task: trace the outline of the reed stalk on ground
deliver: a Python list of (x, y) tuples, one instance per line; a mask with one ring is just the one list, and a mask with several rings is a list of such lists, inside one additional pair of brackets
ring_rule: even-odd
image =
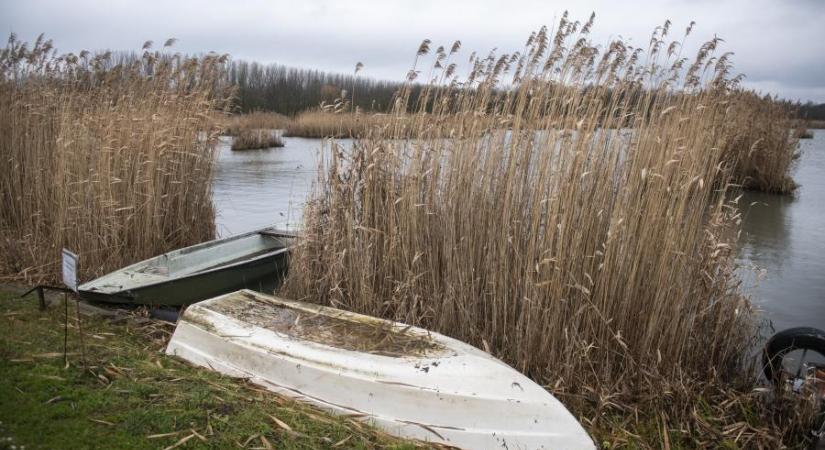
[[(646, 51), (618, 39), (601, 48), (589, 40), (593, 17), (583, 24), (563, 16), (554, 34), (544, 27), (531, 35), (521, 53), (472, 57), (468, 78), (458, 79), (454, 62), (460, 43), (433, 51), (428, 40), (420, 45), (416, 64), (433, 52), (431, 68), (412, 67), (409, 86), (422, 72), (431, 74), (417, 102), (410, 106), (408, 92), (402, 89), (390, 114), (406, 120), (368, 129), (364, 136), (322, 158), (321, 175), (305, 213), (305, 233), (293, 256), (284, 292), (290, 296), (430, 328), (488, 350), (554, 392), (579, 415), (599, 442), (657, 448), (665, 441), (687, 447), (718, 446), (730, 441), (744, 447), (774, 447), (800, 439), (809, 415), (774, 415), (763, 398), (754, 396), (750, 350), (759, 333), (758, 321), (734, 271), (734, 249), (740, 221), (733, 184), (740, 176), (743, 142), (753, 148), (759, 138), (781, 143), (791, 137), (787, 128), (749, 129), (736, 136), (725, 127), (731, 124), (761, 123), (762, 108), (744, 111), (756, 101), (729, 76), (729, 54), (715, 55), (719, 39), (704, 44), (692, 62), (680, 57), (683, 38), (669, 42), (670, 22), (656, 29)], [(714, 413), (711, 421), (696, 406), (709, 402)]]
[(0, 273), (32, 282), (59, 279), (61, 247), (69, 248), (80, 255), (80, 278), (86, 280), (142, 259), (214, 237), (214, 213), (211, 198), (211, 182), (214, 163), (214, 142), (218, 131), (208, 113), (228, 108), (231, 92), (221, 87), (225, 57), (211, 55), (194, 59), (150, 50), (151, 43), (145, 44), (142, 56), (130, 60), (115, 62), (109, 53), (56, 54), (51, 42), (40, 37), (31, 47), (12, 36), (0, 54), (0, 158), (8, 169), (0, 171)]

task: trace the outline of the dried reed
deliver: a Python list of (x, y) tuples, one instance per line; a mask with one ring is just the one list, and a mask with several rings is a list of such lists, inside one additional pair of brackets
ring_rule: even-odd
[(769, 97), (761, 97), (751, 92), (738, 91), (728, 98), (728, 105), (731, 110), (728, 115), (728, 120), (724, 123), (725, 151), (733, 168), (733, 179), (748, 189), (781, 194), (790, 194), (797, 188), (790, 174), (793, 164), (798, 158), (798, 136), (792, 132), (794, 128), (794, 121), (788, 106)]
[(231, 93), (221, 87), (225, 57), (210, 55), (198, 59), (149, 50), (151, 43), (145, 44), (142, 56), (116, 62), (109, 52), (58, 55), (50, 42), (39, 37), (31, 48), (12, 35), (0, 57), (0, 156), (7, 169), (0, 172), (0, 272), (32, 282), (59, 278), (60, 247), (68, 247), (81, 255), (81, 279), (87, 279), (144, 258), (211, 238), (214, 234), (214, 216), (210, 185), (214, 162), (214, 140), (218, 131), (207, 113), (227, 107)]
[(813, 139), (813, 134), (805, 125), (800, 123), (793, 131), (793, 137), (797, 139)]
[(284, 142), (279, 132), (275, 130), (265, 129), (246, 129), (241, 131), (233, 137), (231, 148), (233, 150), (238, 150), (261, 149), (277, 147), (284, 147)]
[(261, 129), (272, 130), (281, 130), (286, 129), (291, 121), (290, 118), (284, 115), (272, 112), (255, 111), (247, 114), (240, 114), (232, 115), (221, 121), (224, 123), (224, 134), (232, 136), (237, 136), (245, 130)]
[[(668, 43), (670, 21), (655, 31), (646, 51), (617, 40), (604, 47), (594, 46), (588, 37), (594, 18), (582, 24), (564, 15), (553, 34), (545, 27), (531, 35), (522, 53), (472, 57), (468, 78), (459, 80), (453, 60), (460, 44), (436, 49), (430, 69), (411, 68), (409, 82), (428, 72), (427, 84), (414, 106), (409, 104), (408, 90), (400, 92), (392, 114), (406, 120), (368, 129), (365, 136), (325, 159), (317, 189), (305, 212), (305, 236), (295, 252), (284, 291), (287, 295), (430, 328), (484, 348), (551, 389), (588, 418), (590, 430), (608, 409), (663, 412), (678, 431), (697, 426), (690, 407), (700, 396), (695, 386), (754, 386), (744, 380), (757, 325), (748, 300), (740, 294), (732, 264), (740, 217), (735, 200), (728, 197), (743, 158), (725, 124), (741, 123), (740, 111), (756, 101), (729, 76), (729, 55), (714, 56), (719, 39), (704, 44), (693, 62), (680, 57), (681, 40)], [(741, 443), (765, 435), (761, 429), (713, 438), (717, 444), (728, 438)], [(764, 130), (777, 143), (789, 137), (788, 129)], [(416, 65), (428, 55), (430, 42), (425, 40), (417, 54)], [(782, 441), (782, 432), (769, 434)], [(729, 107), (737, 99), (742, 108)]]
[[(307, 111), (296, 116), (294, 120), (287, 125), (285, 133), (286, 137), (331, 138), (341, 138), (364, 137), (373, 129), (384, 127), (394, 122), (405, 120), (403, 116), (382, 114), (368, 114), (337, 111), (334, 105), (317, 110)], [(344, 105), (340, 102), (339, 107)]]

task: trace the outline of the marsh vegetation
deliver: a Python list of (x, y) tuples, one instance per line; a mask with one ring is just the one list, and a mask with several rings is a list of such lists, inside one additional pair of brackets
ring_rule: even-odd
[[(751, 350), (761, 327), (734, 269), (734, 253), (741, 220), (738, 201), (741, 188), (788, 193), (796, 187), (789, 175), (797, 153), (793, 117), (786, 104), (743, 90), (718, 39), (705, 43), (692, 59), (681, 54), (691, 27), (674, 41), (671, 22), (656, 28), (646, 49), (616, 39), (603, 48), (590, 41), (594, 17), (581, 24), (564, 16), (552, 32), (545, 27), (531, 34), (522, 52), (471, 56), (466, 78), (457, 76), (461, 42), (439, 48), (424, 40), (405, 83), (372, 86), (392, 93), (385, 102), (356, 76), (342, 79), (253, 65), (232, 64), (218, 54), (192, 58), (146, 49), (137, 58), (116, 61), (106, 54), (59, 55), (41, 38), (31, 48), (12, 38), (0, 57), (0, 155), (11, 170), (0, 172), (0, 268), (5, 275), (29, 281), (56, 279), (61, 246), (83, 254), (82, 276), (87, 279), (159, 253), (210, 239), (215, 232), (211, 191), (217, 135), (227, 131), (242, 142), (262, 129), (285, 129), (286, 135), (358, 138), (320, 157), (323, 166), (304, 216), (304, 238), (295, 251), (285, 291), (289, 296), (430, 328), (485, 349), (548, 388), (576, 412), (590, 432), (610, 446), (771, 447), (801, 443), (813, 410), (757, 393)], [(269, 88), (282, 80), (289, 86), (310, 86), (320, 97), (303, 98), (299, 87), (279, 115), (261, 112), (238, 118), (228, 112), (260, 110), (281, 97)], [(356, 91), (340, 92), (350, 82)]]
[(215, 121), (221, 125), (223, 134), (231, 136), (238, 136), (242, 132), (248, 130), (259, 130), (263, 129), (274, 130), (279, 130), (286, 129), (288, 125), (291, 121), (290, 117), (278, 113), (261, 111), (255, 111), (250, 113), (229, 115), (215, 114)]
[(332, 107), (315, 110), (307, 111), (296, 116), (287, 126), (285, 135), (289, 137), (332, 138), (354, 138), (366, 136), (369, 131), (375, 128), (390, 124), (390, 122), (396, 122), (406, 120), (403, 116), (380, 114), (359, 114), (348, 112), (336, 112), (333, 105), (329, 105)]
[(0, 156), (7, 169), (0, 172), (0, 264), (3, 273), (33, 282), (53, 278), (59, 273), (60, 248), (67, 247), (83, 255), (81, 278), (90, 279), (146, 257), (207, 240), (214, 236), (214, 216), (210, 185), (214, 163), (214, 141), (218, 130), (208, 113), (228, 109), (231, 91), (221, 83), (226, 58), (215, 54), (193, 59), (151, 49), (148, 41), (140, 58), (117, 62), (110, 53), (57, 54), (51, 42), (40, 37), (30, 46), (12, 36), (0, 55)]
[(246, 129), (233, 136), (231, 147), (232, 150), (237, 150), (264, 149), (284, 146), (284, 142), (279, 131), (270, 129)]
[[(755, 394), (751, 350), (760, 326), (733, 270), (733, 252), (741, 220), (736, 199), (741, 185), (772, 191), (790, 191), (788, 173), (797, 145), (789, 133), (791, 114), (773, 101), (742, 90), (731, 70), (730, 54), (718, 52), (719, 40), (707, 41), (692, 60), (680, 56), (685, 35), (672, 41), (670, 21), (655, 30), (647, 50), (616, 40), (601, 48), (588, 39), (594, 17), (583, 24), (564, 15), (553, 34), (545, 27), (531, 34), (522, 52), (472, 57), (468, 78), (457, 78), (454, 61), (461, 43), (435, 49), (425, 39), (416, 55), (417, 64), (407, 79), (410, 87), (421, 73), (431, 74), (415, 101), (402, 88), (391, 114), (405, 119), (374, 127), (347, 149), (330, 153), (304, 216), (304, 239), (294, 253), (285, 291), (288, 295), (433, 329), (488, 350), (550, 389), (581, 415), (590, 431), (614, 445), (659, 446), (664, 439), (677, 446), (778, 446), (802, 439), (811, 408), (784, 415)], [(712, 405), (713, 425), (695, 409), (699, 403)], [(653, 420), (664, 434), (641, 436)]]

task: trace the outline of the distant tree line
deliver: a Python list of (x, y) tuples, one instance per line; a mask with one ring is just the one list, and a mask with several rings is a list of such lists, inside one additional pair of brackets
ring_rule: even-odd
[(271, 111), (291, 115), (319, 106), (323, 101), (330, 105), (338, 99), (343, 99), (357, 106), (360, 110), (370, 112), (384, 112), (388, 110), (396, 92), (401, 88), (402, 83), (376, 80), (356, 74), (347, 75), (316, 70), (289, 67), (278, 64), (261, 64), (256, 62), (232, 61), (228, 66), (228, 74), (229, 82), (238, 88), (237, 105), (240, 112), (263, 111)]
[(804, 104), (803, 104), (798, 107), (798, 117), (802, 119), (813, 120), (825, 120), (825, 103), (819, 104), (815, 104), (810, 101)]
[[(238, 112), (270, 111), (288, 115), (294, 115), (306, 110), (316, 108), (323, 103), (331, 104), (340, 99), (353, 103), (363, 112), (387, 112), (403, 83), (395, 81), (379, 81), (356, 73), (350, 74), (331, 73), (318, 70), (290, 67), (278, 64), (266, 64), (237, 60), (226, 64), (227, 83), (237, 87), (236, 107)], [(803, 104), (782, 100), (778, 100), (796, 112), (798, 119), (825, 121), (825, 103), (817, 104), (810, 101)], [(113, 52), (107, 63), (111, 65), (129, 63), (142, 58), (138, 52)], [(408, 104), (411, 109), (421, 106), (416, 102), (423, 86), (416, 84), (412, 87)], [(605, 101), (609, 102), (613, 94), (608, 90)], [(634, 97), (644, 97), (640, 91), (631, 93)], [(433, 105), (428, 103), (424, 108), (429, 111)], [(191, 58), (196, 55), (186, 55)]]

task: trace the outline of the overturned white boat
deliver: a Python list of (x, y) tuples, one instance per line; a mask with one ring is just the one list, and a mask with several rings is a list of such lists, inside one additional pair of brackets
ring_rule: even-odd
[(560, 402), (545, 390), (515, 370), (484, 352), (454, 339), (422, 329), (336, 309), (272, 297), (245, 289), (198, 303), (189, 307), (182, 316), (167, 349), (167, 353), (232, 376), (247, 378), (275, 392), (304, 401), (337, 413), (359, 417), (394, 435), (472, 449), (504, 448), (511, 449), (593, 449), (593, 443), (582, 427)]

